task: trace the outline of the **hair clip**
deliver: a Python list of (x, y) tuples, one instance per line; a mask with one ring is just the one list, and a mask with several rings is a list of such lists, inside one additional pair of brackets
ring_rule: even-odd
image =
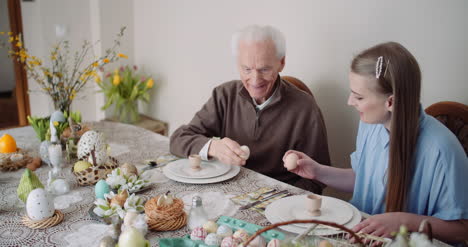
[(383, 62), (383, 56), (382, 56), (378, 57), (378, 58), (376, 62), (376, 66), (375, 70), (376, 78), (379, 79), (381, 74)]

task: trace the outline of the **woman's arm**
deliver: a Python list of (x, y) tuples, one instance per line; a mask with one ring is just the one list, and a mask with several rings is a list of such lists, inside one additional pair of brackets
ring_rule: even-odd
[(341, 191), (348, 192), (353, 192), (354, 188), (355, 176), (354, 172), (351, 168), (345, 169), (322, 165), (312, 159), (304, 153), (292, 150), (287, 151), (283, 157), (283, 162), (286, 156), (291, 153), (295, 153), (299, 158), (297, 162), (297, 167), (290, 171), (302, 177), (310, 179), (314, 179), (320, 181), (328, 186)]
[(447, 242), (458, 243), (468, 240), (468, 221), (467, 219), (447, 221), (434, 217), (402, 212), (395, 212), (393, 213), (386, 213), (372, 216), (354, 227), (353, 231), (366, 233), (382, 237), (391, 237), (391, 232), (398, 232), (400, 226), (405, 225), (410, 231), (414, 232), (418, 231), (419, 226), (425, 218), (431, 225), (434, 238)]

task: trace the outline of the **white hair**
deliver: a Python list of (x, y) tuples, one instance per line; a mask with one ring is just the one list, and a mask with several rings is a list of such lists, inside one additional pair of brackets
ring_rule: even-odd
[(271, 40), (274, 44), (276, 49), (276, 54), (278, 58), (284, 58), (286, 51), (286, 44), (284, 35), (277, 29), (271, 26), (264, 26), (253, 25), (246, 27), (233, 34), (231, 44), (232, 53), (235, 58), (238, 54), (239, 45), (240, 41), (251, 42), (258, 42)]

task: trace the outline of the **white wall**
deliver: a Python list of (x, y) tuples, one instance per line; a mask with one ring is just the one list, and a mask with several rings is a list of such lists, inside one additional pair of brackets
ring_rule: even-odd
[(354, 55), (363, 49), (384, 41), (397, 41), (407, 47), (417, 58), (423, 71), (422, 103), (424, 107), (441, 100), (453, 100), (468, 104), (468, 84), (466, 73), (468, 53), (468, 32), (466, 28), (468, 1), (462, 0), (445, 1), (431, 0), (408, 1), (404, 0), (384, 1), (367, 0), (355, 1), (340, 1), (296, 0), (288, 1), (272, 0), (252, 1), (248, 0), (228, 1), (206, 0), (200, 1), (180, 0), (176, 1), (154, 0), (140, 0), (134, 2), (135, 50), (135, 60), (137, 64), (143, 64), (153, 73), (157, 75), (157, 85), (149, 109), (152, 116), (169, 122), (171, 133), (182, 124), (189, 122), (193, 116), (209, 98), (212, 88), (221, 83), (239, 77), (230, 54), (230, 37), (235, 30), (250, 24), (267, 24), (275, 26), (284, 32), (287, 39), (287, 50), (286, 65), (283, 75), (293, 75), (303, 80), (312, 89), (324, 115), (328, 131), (332, 161), (337, 164), (347, 163), (354, 146), (358, 117), (354, 110), (346, 105), (349, 90), (347, 76), (350, 61)]

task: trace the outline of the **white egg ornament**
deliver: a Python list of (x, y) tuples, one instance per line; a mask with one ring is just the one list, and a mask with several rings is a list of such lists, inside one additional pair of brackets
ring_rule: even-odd
[(207, 235), (205, 239), (205, 244), (212, 246), (218, 246), (220, 245), (222, 241), (222, 237), (214, 233), (211, 233)]
[(246, 230), (242, 229), (238, 229), (233, 235), (234, 238), (238, 239), (242, 242), (245, 242), (250, 236)]
[(271, 240), (270, 240), (267, 246), (268, 247), (280, 247), (280, 240), (278, 239), (273, 239)]
[(91, 150), (95, 150), (95, 156), (97, 165), (104, 164), (107, 160), (108, 156), (107, 151), (107, 146), (104, 137), (102, 133), (95, 131), (91, 130), (84, 133), (80, 139), (77, 146), (77, 153), (78, 159), (84, 159), (85, 156), (89, 154), (88, 161), (93, 164), (93, 161), (91, 155)]
[(233, 235), (233, 231), (232, 230), (229, 226), (225, 225), (220, 225), (218, 228), (216, 233), (220, 236), (221, 236), (225, 238), (226, 237), (231, 236)]
[(266, 246), (266, 242), (265, 238), (260, 235), (259, 235), (253, 239), (247, 246), (248, 247), (264, 247)]
[(49, 218), (53, 216), (55, 210), (53, 200), (47, 193), (43, 188), (39, 188), (31, 191), (28, 196), (26, 203), (26, 209), (28, 217), (32, 220), (43, 220)]
[(216, 233), (216, 232), (218, 228), (218, 224), (213, 221), (208, 221), (203, 224), (203, 228), (208, 232), (206, 233)]
[(288, 171), (295, 169), (297, 166), (297, 162), (299, 158), (296, 154), (292, 153), (291, 153), (287, 155), (285, 159), (284, 166)]
[(250, 154), (250, 150), (248, 146), (244, 145), (239, 148), (245, 153), (242, 155), (240, 155), (240, 159), (241, 158), (245, 160), (247, 160), (249, 158)]
[(120, 247), (145, 247), (150, 246), (148, 241), (144, 238), (143, 234), (136, 229), (134, 228), (129, 228), (129, 229), (122, 233), (119, 238), (118, 245)]

